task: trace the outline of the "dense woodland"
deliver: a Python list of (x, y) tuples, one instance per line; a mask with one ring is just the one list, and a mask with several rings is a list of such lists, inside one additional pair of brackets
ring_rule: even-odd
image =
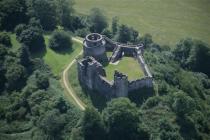
[[(204, 42), (190, 38), (181, 40), (174, 49), (170, 46), (162, 46), (154, 42), (150, 34), (141, 35), (138, 31), (128, 25), (120, 24), (118, 17), (113, 17), (111, 25), (107, 22), (107, 18), (100, 9), (96, 8), (92, 9), (88, 15), (79, 15), (73, 8), (74, 2), (70, 0), (0, 0), (0, 98), (0, 139), (6, 140), (13, 139), (54, 140), (65, 140), (69, 139), (76, 140), (140, 140), (158, 139), (165, 140), (210, 140), (210, 46)], [(145, 98), (144, 102), (140, 102), (140, 97), (145, 95), (139, 91), (139, 96), (129, 98), (121, 98), (113, 99), (107, 103), (105, 108), (99, 111), (93, 107), (89, 107), (83, 112), (76, 107), (71, 101), (65, 99), (64, 92), (58, 80), (61, 77), (56, 77), (42, 59), (32, 57), (33, 53), (41, 52), (47, 49), (43, 35), (47, 33), (52, 34), (49, 45), (52, 50), (59, 51), (67, 47), (71, 47), (73, 43), (70, 36), (73, 35), (82, 37), (91, 32), (95, 32), (103, 34), (119, 42), (136, 44), (143, 43), (145, 47), (144, 56), (147, 63), (153, 74), (155, 83), (153, 96)], [(16, 33), (16, 39), (21, 43), (21, 48), (15, 50), (9, 35), (11, 33)]]

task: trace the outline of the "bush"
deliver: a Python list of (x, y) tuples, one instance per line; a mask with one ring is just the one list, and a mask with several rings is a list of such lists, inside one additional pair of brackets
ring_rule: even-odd
[(72, 45), (73, 43), (71, 38), (66, 32), (62, 31), (55, 31), (50, 39), (49, 43), (49, 47), (54, 50), (60, 50), (68, 48), (72, 49)]

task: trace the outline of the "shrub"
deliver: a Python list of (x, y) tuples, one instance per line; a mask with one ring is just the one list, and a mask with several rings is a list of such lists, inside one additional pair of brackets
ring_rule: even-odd
[(50, 39), (49, 43), (49, 47), (54, 50), (61, 50), (67, 48), (72, 48), (72, 45), (73, 43), (71, 38), (66, 32), (62, 31), (55, 31)]

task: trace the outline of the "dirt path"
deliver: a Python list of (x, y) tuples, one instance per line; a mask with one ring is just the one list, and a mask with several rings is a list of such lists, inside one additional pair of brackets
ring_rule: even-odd
[[(68, 78), (68, 72), (71, 67), (76, 61), (76, 59), (74, 59), (74, 60), (70, 62), (70, 63), (64, 70), (62, 76), (62, 81), (64, 85), (64, 87), (68, 93), (73, 99), (79, 107), (81, 110), (85, 110), (85, 106), (83, 102), (78, 98), (72, 90), (70, 86), (70, 84)], [(84, 42), (78, 39), (73, 37), (72, 40), (78, 42), (78, 43), (82, 43)], [(77, 56), (81, 55), (83, 51), (81, 51)]]

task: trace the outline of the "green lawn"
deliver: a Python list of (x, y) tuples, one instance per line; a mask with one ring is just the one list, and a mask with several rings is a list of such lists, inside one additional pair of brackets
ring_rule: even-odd
[[(66, 50), (61, 52), (56, 52), (51, 49), (47, 47), (46, 52), (43, 56), (42, 56), (46, 63), (50, 66), (52, 70), (55, 75), (59, 75), (66, 66), (77, 56), (82, 49), (82, 45), (80, 43), (74, 42), (73, 46), (71, 47), (73, 47), (73, 51), (69, 49)], [(47, 46), (48, 46), (49, 38), (49, 36), (45, 36), (45, 41)]]
[(117, 65), (111, 64), (110, 64), (106, 66), (105, 65), (105, 70), (107, 75), (107, 79), (109, 80), (113, 80), (114, 75), (114, 71), (117, 70), (122, 73), (127, 75), (129, 80), (132, 80), (139, 79), (139, 78), (144, 76), (143, 72), (140, 67), (140, 66), (137, 61), (138, 60), (134, 60), (134, 58), (130, 57), (123, 57)]
[(105, 12), (110, 22), (113, 16), (117, 16), (120, 18), (120, 22), (134, 27), (139, 30), (141, 34), (149, 33), (153, 35), (154, 40), (161, 44), (168, 44), (173, 46), (178, 41), (183, 38), (190, 37), (203, 40), (210, 43), (210, 0), (75, 0), (76, 3), (75, 7), (77, 12), (84, 13), (82, 14), (87, 14), (92, 7), (97, 7), (105, 11)]
[(11, 41), (13, 48), (12, 49), (13, 51), (17, 51), (17, 49), (21, 47), (21, 45), (16, 39), (16, 35), (14, 34), (10, 34)]
[[(53, 73), (57, 76), (59, 76), (64, 68), (77, 56), (82, 49), (82, 45), (80, 43), (74, 42), (72, 48), (73, 46), (73, 50), (69, 49), (67, 49), (61, 52), (56, 52), (52, 50), (49, 48), (48, 47), (49, 40), (50, 36), (49, 35), (45, 35), (44, 38), (45, 38), (46, 50), (41, 52), (42, 53), (33, 54), (33, 57), (37, 58), (43, 58), (46, 64), (47, 63), (49, 65), (52, 70)], [(16, 36), (13, 34), (10, 35), (13, 46), (13, 50), (15, 51), (21, 46), (19, 42), (16, 40)]]

